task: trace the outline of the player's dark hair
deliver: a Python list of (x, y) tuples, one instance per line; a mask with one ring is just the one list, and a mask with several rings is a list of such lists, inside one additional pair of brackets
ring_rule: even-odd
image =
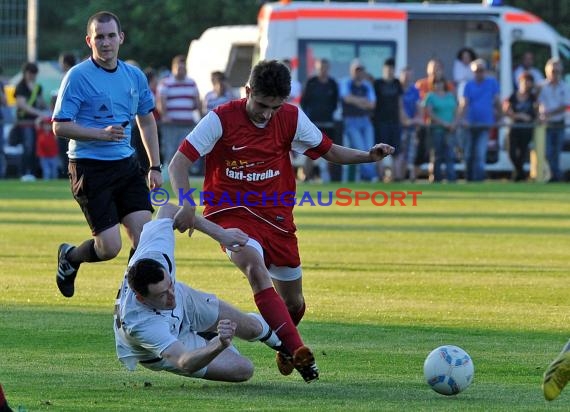
[(268, 61), (260, 61), (252, 70), (248, 83), (254, 94), (260, 95), (266, 97), (279, 97), (277, 98), (285, 99), (289, 97), (291, 90), (291, 75), (289, 70), (286, 65), (276, 60), (272, 60)]
[(128, 283), (130, 288), (144, 297), (148, 295), (149, 291), (148, 285), (158, 283), (164, 280), (164, 267), (155, 259), (139, 259), (135, 264), (128, 269), (127, 276)]
[(28, 72), (32, 74), (37, 74), (39, 71), (38, 65), (36, 63), (32, 62), (25, 62), (22, 66), (22, 72), (24, 73)]
[(116, 22), (118, 33), (121, 33), (122, 29), (121, 28), (121, 24), (119, 18), (114, 14), (110, 12), (106, 11), (100, 11), (93, 15), (88, 19), (87, 24), (86, 31), (87, 35), (90, 35), (90, 30), (91, 24), (95, 21), (102, 23), (106, 23), (112, 20)]
[(69, 68), (73, 67), (76, 63), (77, 61), (75, 55), (71, 53), (62, 53), (60, 56), (60, 62), (64, 64)]

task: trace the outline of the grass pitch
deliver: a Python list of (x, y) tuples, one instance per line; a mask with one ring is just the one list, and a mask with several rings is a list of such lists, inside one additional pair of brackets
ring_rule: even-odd
[[(257, 370), (252, 380), (242, 384), (217, 383), (190, 379), (141, 369), (129, 374), (116, 360), (112, 330), (113, 301), (127, 261), (127, 246), (115, 260), (81, 267), (73, 299), (62, 298), (55, 285), (56, 252), (60, 242), (76, 243), (90, 236), (82, 214), (72, 198), (66, 181), (26, 183), (0, 180), (0, 331), (0, 381), (14, 410), (21, 404), (30, 411), (119, 411), (248, 410), (267, 411), (543, 411), (569, 410), (570, 390), (550, 404), (543, 400), (540, 385), (543, 371), (569, 337), (570, 287), (568, 280), (570, 241), (570, 191), (567, 185), (551, 185), (498, 183), (443, 185), (343, 185), (353, 190), (421, 191), (416, 206), (375, 206), (368, 200), (357, 206), (298, 206), (296, 212), (308, 309), (300, 329), (306, 343), (314, 349), (321, 372), (321, 380), (308, 386), (297, 373), (285, 378), (276, 371), (273, 354), (263, 344), (238, 342), (238, 349), (254, 361)], [(214, 241), (199, 233), (191, 238), (177, 233), (178, 278), (200, 289), (211, 291), (246, 311), (256, 310), (245, 278), (230, 264)], [(469, 352), (475, 364), (475, 382), (464, 392), (451, 398), (436, 394), (424, 383), (422, 370), (424, 357), (440, 344), (456, 344)], [(334, 192), (339, 186), (300, 186), (299, 190)]]

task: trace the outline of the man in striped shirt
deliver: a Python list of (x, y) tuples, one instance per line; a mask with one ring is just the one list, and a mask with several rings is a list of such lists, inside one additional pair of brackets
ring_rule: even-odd
[(172, 59), (171, 75), (160, 82), (157, 89), (157, 105), (161, 118), (161, 153), (163, 163), (168, 164), (176, 151), (179, 145), (186, 135), (200, 119), (201, 115), (200, 110), (200, 104), (199, 91), (195, 81), (187, 76), (186, 63), (186, 56), (182, 55), (177, 55)]

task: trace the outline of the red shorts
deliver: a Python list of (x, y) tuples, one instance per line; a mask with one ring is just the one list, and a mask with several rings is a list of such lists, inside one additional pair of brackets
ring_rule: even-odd
[(234, 208), (232, 209), (218, 212), (207, 216), (207, 219), (225, 228), (238, 228), (244, 232), (251, 238), (257, 241), (262, 246), (264, 253), (264, 259), (267, 269), (270, 265), (291, 267), (295, 268), (301, 265), (296, 234), (280, 230), (244, 208)]

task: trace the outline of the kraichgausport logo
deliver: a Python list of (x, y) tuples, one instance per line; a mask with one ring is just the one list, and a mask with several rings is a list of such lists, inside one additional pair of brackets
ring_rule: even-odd
[[(179, 206), (186, 204), (193, 206), (224, 206), (228, 207), (243, 206), (253, 207), (258, 206), (285, 206), (289, 207), (298, 206), (358, 206), (369, 203), (377, 207), (390, 206), (418, 206), (418, 197), (422, 195), (422, 191), (372, 191), (354, 190), (347, 188), (340, 188), (333, 191), (319, 191), (311, 193), (310, 191), (296, 192), (271, 193), (251, 191), (243, 192), (239, 191), (231, 193), (222, 192), (217, 198), (215, 192), (199, 191), (194, 187), (186, 191), (180, 189), (176, 199)], [(153, 206), (161, 206), (169, 202), (172, 196), (165, 188), (157, 188), (150, 191), (150, 200)]]

